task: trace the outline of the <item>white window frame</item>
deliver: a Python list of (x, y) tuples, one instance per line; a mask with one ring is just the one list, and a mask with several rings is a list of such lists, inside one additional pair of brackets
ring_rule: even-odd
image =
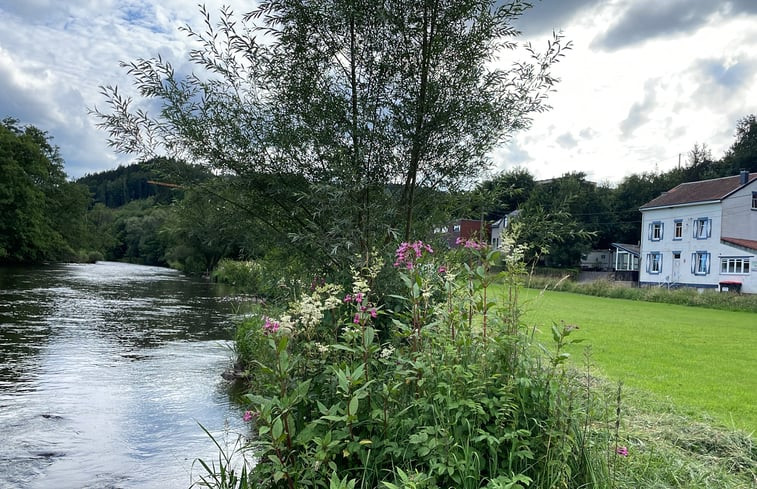
[(757, 191), (753, 191), (752, 194), (752, 198), (751, 203), (752, 201), (751, 208), (753, 210), (757, 210)]
[(647, 254), (647, 270), (649, 274), (656, 275), (662, 273), (662, 254), (659, 252), (651, 252)]
[(663, 223), (660, 221), (655, 221), (650, 223), (649, 239), (652, 241), (661, 241), (663, 237)]
[(751, 265), (751, 257), (721, 257), (721, 262), (720, 275), (742, 275), (750, 273)]
[(694, 230), (693, 237), (696, 239), (706, 239), (710, 237), (711, 233), (711, 219), (704, 217), (700, 217), (702, 218), (697, 218), (694, 222)]
[(675, 220), (674, 223), (674, 231), (673, 240), (681, 240), (683, 236), (683, 221), (681, 220)]
[(709, 274), (710, 270), (711, 260), (711, 253), (704, 251), (697, 251), (692, 254), (692, 274), (696, 275), (701, 276)]

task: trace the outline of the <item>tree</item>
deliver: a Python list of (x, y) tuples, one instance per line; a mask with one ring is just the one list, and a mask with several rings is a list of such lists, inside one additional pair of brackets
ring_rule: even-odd
[(757, 172), (757, 118), (753, 113), (738, 121), (735, 136), (736, 140), (729, 149), (721, 161), (725, 171), (726, 175), (734, 175), (743, 169), (752, 172)]
[[(251, 179), (262, 173), (283, 182), (296, 176), (309, 184), (296, 200), (278, 201), (283, 230), (318, 248), (323, 260), (332, 260), (340, 248), (363, 252), (386, 243), (399, 233), (406, 239), (423, 233), (417, 210), (428, 203), (419, 202), (419, 194), (436, 195), (437, 190), (452, 191), (465, 185), (488, 166), (487, 152), (512, 133), (529, 125), (531, 114), (547, 109), (545, 98), (556, 82), (550, 70), (567, 46), (557, 34), (540, 54), (527, 45), (519, 52), (513, 24), (530, 6), (519, 0), (505, 3), (482, 0), (390, 0), (386, 2), (319, 0), (309, 2), (270, 0), (237, 20), (229, 9), (222, 9), (217, 24), (206, 10), (204, 31), (184, 29), (199, 44), (189, 57), (199, 71), (186, 77), (177, 76), (171, 64), (159, 58), (125, 64), (142, 97), (158, 102), (161, 112), (153, 117), (137, 107), (115, 87), (103, 87), (109, 111), (92, 110), (116, 150), (150, 157), (160, 152), (206, 164), (215, 170)], [(508, 66), (504, 56), (517, 60)]]
[(57, 147), (50, 144), (50, 137), (44, 132), (33, 126), (20, 126), (17, 120), (8, 117), (0, 123), (0, 263), (21, 263), (75, 258), (75, 251), (85, 245), (84, 216), (89, 200), (89, 195), (83, 187), (67, 182), (63, 168), (63, 161)]
[(494, 220), (498, 219), (522, 206), (528, 199), (536, 184), (533, 176), (526, 168), (517, 167), (495, 175), (492, 179), (481, 182), (473, 191), (474, 201), (481, 202), (480, 208), (474, 208), (472, 217), (478, 217), (482, 215), (488, 220)]

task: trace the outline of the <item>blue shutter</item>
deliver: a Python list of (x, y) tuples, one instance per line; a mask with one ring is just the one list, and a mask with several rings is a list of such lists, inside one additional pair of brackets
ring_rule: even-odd
[(703, 256), (705, 256), (706, 262), (706, 274), (709, 274), (710, 272), (711, 261), (711, 257), (710, 253), (707, 253)]
[(696, 253), (692, 253), (691, 256), (691, 272), (692, 274), (696, 274)]
[(707, 222), (707, 238), (710, 238), (711, 236), (712, 224), (712, 219), (708, 219)]
[[(660, 222), (659, 224), (660, 228), (660, 240), (663, 240), (664, 236), (664, 223)], [(660, 270), (661, 268), (661, 261), (660, 263)]]

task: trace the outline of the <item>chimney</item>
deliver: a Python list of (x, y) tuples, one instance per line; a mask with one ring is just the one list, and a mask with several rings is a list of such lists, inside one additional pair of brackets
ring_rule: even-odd
[(748, 182), (750, 174), (749, 171), (745, 170), (741, 170), (740, 173), (740, 184), (745, 184)]

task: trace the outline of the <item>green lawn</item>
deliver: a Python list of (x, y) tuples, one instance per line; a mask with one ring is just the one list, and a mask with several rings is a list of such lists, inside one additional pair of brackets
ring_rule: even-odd
[(542, 341), (548, 342), (551, 323), (563, 321), (581, 328), (570, 337), (585, 338), (584, 343), (572, 347), (573, 362), (582, 362), (585, 345), (591, 345), (593, 363), (601, 375), (670, 400), (682, 408), (708, 414), (727, 427), (757, 432), (757, 314), (588, 296), (561, 292), (547, 292), (543, 294), (533, 289), (524, 289), (522, 293), (526, 323), (539, 328)]

